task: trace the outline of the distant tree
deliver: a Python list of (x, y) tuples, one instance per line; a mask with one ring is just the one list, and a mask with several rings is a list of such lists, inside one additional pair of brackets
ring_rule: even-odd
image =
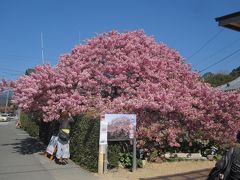
[(233, 80), (234, 79), (230, 76), (226, 74), (216, 73), (218, 74), (212, 74), (204, 77), (204, 82), (206, 82), (210, 84), (214, 87), (216, 87), (227, 83)]
[(206, 78), (215, 74), (211, 72), (208, 72), (204, 74), (203, 73), (202, 78)]
[(237, 68), (232, 70), (232, 71), (229, 75), (235, 78), (239, 77), (240, 75), (240, 66)]
[(31, 68), (28, 68), (25, 73), (25, 75), (28, 75), (29, 77), (30, 74), (35, 72), (35, 69)]
[(231, 70), (233, 71), (228, 74), (222, 73), (217, 73), (215, 74), (210, 72), (206, 73), (202, 76), (203, 81), (207, 83), (211, 84), (211, 86), (216, 87), (227, 83), (235, 79), (240, 76), (240, 65), (238, 68)]

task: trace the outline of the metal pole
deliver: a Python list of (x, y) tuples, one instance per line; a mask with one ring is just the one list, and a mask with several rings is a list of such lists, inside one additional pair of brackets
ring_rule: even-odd
[(79, 44), (81, 44), (81, 33), (79, 31), (78, 38)]
[(136, 171), (136, 138), (133, 138), (133, 163), (132, 172)]
[(5, 113), (8, 113), (6, 112), (7, 110), (8, 103), (9, 95), (9, 91), (8, 89), (7, 95), (5, 107)]
[(42, 59), (42, 63), (45, 64), (44, 58), (44, 54), (43, 41), (43, 33), (41, 31), (41, 45)]

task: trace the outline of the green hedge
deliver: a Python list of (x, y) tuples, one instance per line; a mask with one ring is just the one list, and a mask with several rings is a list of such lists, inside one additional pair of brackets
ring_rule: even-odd
[(98, 166), (98, 158), (99, 138), (99, 134), (100, 120), (94, 117), (93, 114), (89, 113), (88, 114), (81, 116), (75, 118), (75, 122), (72, 127), (71, 132), (70, 148), (71, 154), (71, 159), (82, 167), (93, 172), (97, 172)]
[(108, 144), (108, 163), (109, 161), (108, 168), (112, 169), (110, 168), (115, 168), (119, 166), (119, 161), (120, 157), (121, 147), (117, 144)]
[(27, 131), (30, 136), (37, 137), (39, 134), (39, 127), (38, 122), (33, 119), (35, 118), (31, 118), (31, 116), (24, 113), (21, 113), (20, 119), (21, 125), (22, 128), (26, 131)]
[[(71, 127), (70, 142), (70, 148), (71, 158), (75, 163), (88, 170), (93, 172), (97, 172), (98, 168), (99, 131), (100, 129), (100, 120), (95, 117), (93, 113), (88, 113), (74, 118), (74, 122)], [(33, 116), (29, 116), (25, 114), (21, 114), (21, 122), (23, 129), (27, 131), (31, 136), (39, 136), (40, 140), (46, 144), (48, 144), (50, 139), (53, 134), (57, 135), (59, 128), (59, 121), (54, 121), (46, 123), (38, 120)], [(108, 147), (108, 168), (115, 168), (119, 166), (119, 162), (124, 167), (128, 168), (132, 166), (132, 161), (131, 157), (132, 147), (127, 140), (127, 142), (109, 142)]]
[(56, 135), (57, 135), (59, 128), (59, 123), (58, 121), (46, 122), (41, 121), (36, 114), (29, 114), (21, 113), (20, 120), (21, 124), (21, 128), (25, 130), (31, 136), (35, 137), (39, 137), (40, 140), (46, 144), (48, 144), (50, 139), (53, 134)]
[(47, 145), (49, 143), (49, 139), (50, 140), (52, 135), (57, 135), (59, 131), (59, 122), (57, 121), (46, 122), (40, 121), (39, 124), (39, 138), (43, 143)]

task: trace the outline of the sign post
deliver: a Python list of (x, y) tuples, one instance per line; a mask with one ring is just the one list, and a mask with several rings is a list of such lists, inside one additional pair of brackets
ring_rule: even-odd
[(98, 166), (98, 174), (103, 174), (104, 166), (103, 167), (104, 163), (104, 158), (105, 154), (104, 149), (104, 145), (99, 145), (99, 151)]
[(137, 167), (136, 162), (136, 139), (134, 136), (133, 141), (133, 163), (132, 172), (136, 171), (136, 165)]
[(108, 159), (107, 155), (107, 151), (108, 141), (130, 141), (130, 142), (133, 146), (133, 161), (132, 172), (136, 171), (136, 141), (136, 114), (106, 114), (102, 116), (101, 115), (100, 124), (100, 129), (99, 148), (98, 169), (98, 174), (102, 174), (106, 172), (107, 170)]
[(107, 137), (108, 141), (130, 141), (133, 147), (133, 150), (132, 155), (133, 153), (132, 170), (133, 172), (136, 171), (136, 147), (136, 114), (106, 114), (105, 116), (105, 120), (108, 124), (108, 125), (107, 129), (108, 133)]
[(107, 140), (107, 122), (105, 120), (104, 116), (101, 116), (100, 123), (100, 131), (99, 146), (99, 150), (98, 167), (98, 174), (102, 174), (106, 171), (107, 167), (106, 169), (107, 164), (106, 159)]

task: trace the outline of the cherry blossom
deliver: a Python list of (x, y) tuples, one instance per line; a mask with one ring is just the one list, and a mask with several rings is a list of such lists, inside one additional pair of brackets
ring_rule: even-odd
[(13, 102), (19, 106), (23, 111), (29, 112), (36, 111), (46, 121), (58, 120), (61, 111), (66, 110), (72, 113), (72, 115), (77, 115), (93, 110), (100, 114), (109, 113), (137, 113), (137, 136), (142, 147), (149, 142), (153, 142), (161, 147), (170, 146), (180, 146), (183, 139), (187, 141), (191, 144), (195, 139), (206, 140), (211, 140), (221, 143), (226, 143), (233, 142), (240, 123), (240, 97), (238, 93), (232, 92), (222, 92), (199, 80), (199, 75), (192, 71), (191, 67), (177, 51), (166, 46), (165, 44), (156, 42), (153, 37), (148, 37), (142, 30), (121, 33), (116, 31), (101, 34), (89, 40), (84, 44), (78, 45), (72, 49), (71, 53), (62, 55), (59, 60), (59, 62), (54, 68), (49, 65), (37, 66), (34, 73), (29, 76), (21, 76), (13, 85), (14, 93)]

